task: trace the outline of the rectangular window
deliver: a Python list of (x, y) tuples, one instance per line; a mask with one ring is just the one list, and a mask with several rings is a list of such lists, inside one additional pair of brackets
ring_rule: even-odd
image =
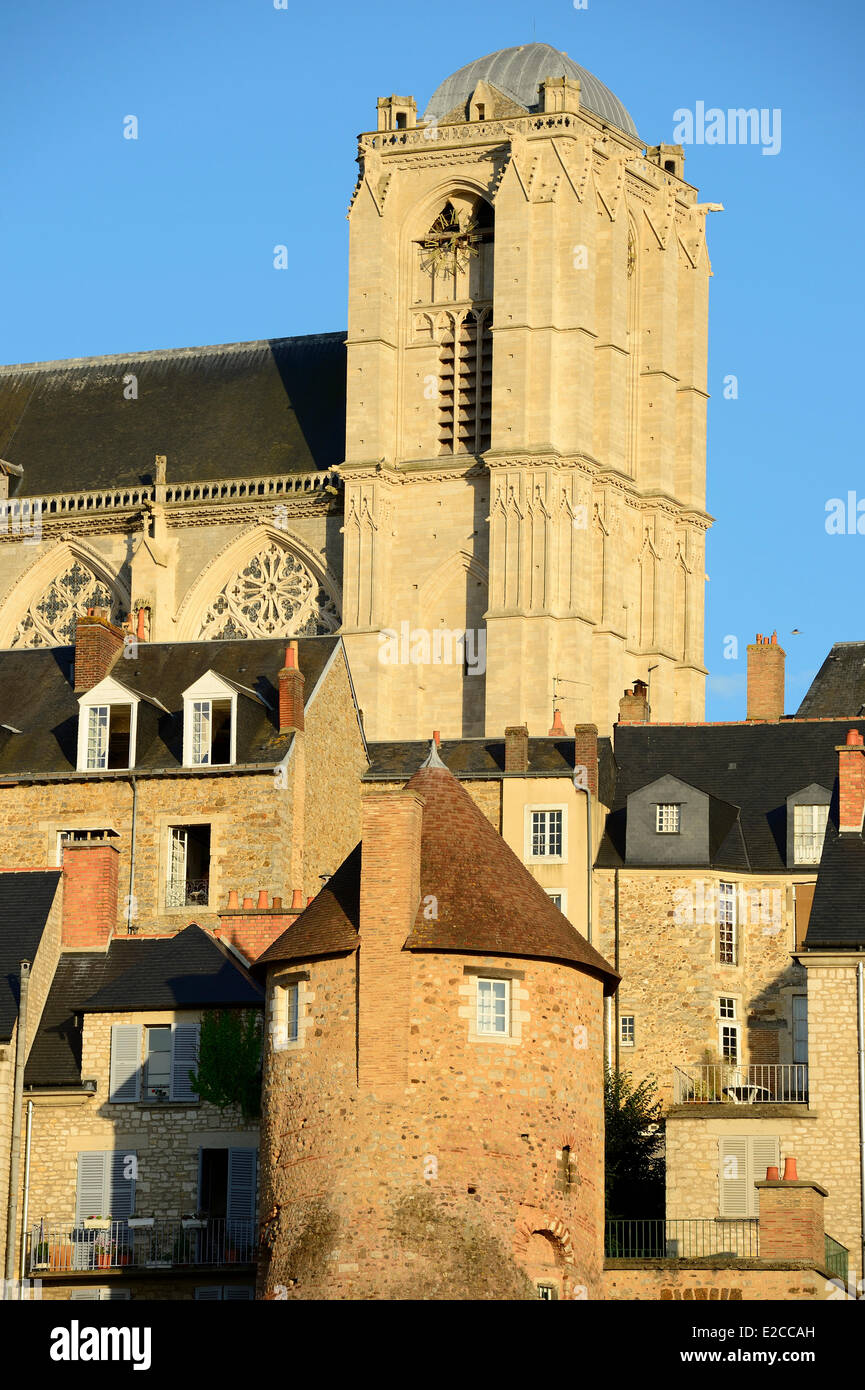
[(719, 1017), (722, 1019), (734, 1019), (736, 1016), (736, 1003), (735, 998), (727, 996), (722, 996), (719, 1000)]
[(566, 895), (563, 890), (555, 890), (545, 889), (545, 891), (553, 903), (562, 913), (566, 913)]
[(828, 805), (799, 805), (794, 807), (794, 861), (798, 864), (815, 864), (820, 862), (828, 815)]
[(656, 804), (656, 833), (663, 834), (680, 833), (680, 804)]
[(509, 1034), (509, 1015), (510, 981), (504, 980), (477, 978), (477, 1033), (504, 1036)]
[(731, 1025), (721, 1024), (719, 1032), (719, 1045), (722, 1058), (725, 1063), (733, 1066), (738, 1065), (740, 1056), (739, 1033), (739, 1027), (736, 1023)]
[(631, 1047), (635, 1046), (635, 1015), (624, 1014), (620, 1016), (620, 1045), (627, 1047)]
[(122, 769), (131, 766), (131, 756), (132, 705), (123, 704), (91, 706), (87, 711), (88, 722), (87, 729), (86, 770)]
[(101, 770), (108, 767), (109, 706), (92, 706), (88, 712), (88, 731), (86, 769), (91, 770)]
[(171, 1041), (172, 1030), (170, 1026), (146, 1027), (145, 1100), (166, 1100), (170, 1099), (171, 1083)]
[(209, 902), (210, 852), (211, 830), (209, 825), (169, 826), (169, 847), (165, 907), (169, 908), (207, 906)]
[(191, 727), (192, 747), (191, 763), (197, 766), (211, 766), (230, 765), (231, 759), (232, 700), (202, 700), (192, 701)]
[(285, 1039), (287, 1043), (297, 1043), (299, 1036), (299, 984), (295, 982), (283, 987), (283, 1000), (285, 1027)]
[(721, 882), (719, 886), (718, 919), (718, 958), (720, 963), (735, 965), (737, 961), (736, 884)]
[(563, 816), (561, 810), (546, 810), (531, 812), (531, 854), (533, 858), (551, 857), (562, 858), (562, 842)]

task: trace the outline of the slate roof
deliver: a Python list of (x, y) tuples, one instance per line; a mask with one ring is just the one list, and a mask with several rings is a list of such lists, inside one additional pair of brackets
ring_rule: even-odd
[(865, 715), (865, 642), (842, 642), (834, 644), (806, 693), (797, 712), (797, 717), (855, 717)]
[[(606, 994), (614, 992), (619, 976), (562, 914), (449, 771), (443, 766), (426, 766), (415, 773), (405, 789), (417, 792), (424, 802), (421, 841), (421, 901), (403, 949), (559, 960), (602, 979)], [(257, 961), (255, 966), (306, 959), (325, 952), (314, 948), (319, 941), (327, 941), (330, 949), (353, 950), (359, 944), (362, 961), (363, 938), (359, 931), (359, 891), (363, 845), (340, 867), (346, 878), (329, 895), (325, 889), (287, 931)], [(438, 917), (428, 920), (424, 914), (424, 897), (436, 896)]]
[[(505, 774), (505, 739), (467, 738), (442, 741), (437, 751), (442, 761), (458, 780), (493, 780), (517, 774)], [(363, 778), (367, 781), (405, 781), (421, 767), (429, 753), (429, 740), (375, 741), (368, 745), (370, 766)], [(574, 741), (547, 737), (535, 738), (528, 739), (528, 776), (560, 776), (572, 779), (574, 768)], [(599, 795), (603, 792), (615, 776), (611, 740), (602, 737), (599, 741)]]
[(836, 820), (830, 814), (804, 945), (806, 950), (834, 948), (865, 950), (865, 840), (861, 834), (839, 834)]
[(456, 71), (437, 87), (428, 104), (423, 120), (442, 119), (459, 106), (463, 107), (479, 82), (483, 79), (526, 109), (538, 110), (538, 85), (547, 77), (572, 77), (581, 82), (580, 104), (611, 124), (635, 137), (637, 133), (633, 120), (619, 99), (591, 73), (577, 64), (566, 54), (547, 44), (532, 43), (500, 50), (477, 59)]
[[(210, 669), (236, 684), (252, 688), (267, 703), (249, 702), (255, 717), (239, 722), (236, 763), (274, 765), (284, 757), (293, 735), (278, 733), (278, 671), (284, 666), (286, 639), (253, 639), (249, 640), (139, 644), (137, 659), (127, 660), (121, 655), (109, 673), (131, 688), (161, 702), (170, 713), (159, 716), (149, 743), (143, 729), (136, 748), (136, 770), (182, 767), (183, 691)], [(0, 784), (5, 777), (70, 773), (76, 769), (79, 702), (72, 686), (74, 648), (13, 649), (0, 651), (0, 720), (22, 731), (0, 739)], [(297, 638), (299, 667), (305, 678), (304, 697), (308, 700), (341, 638), (335, 636)]]
[[(155, 454), (166, 454), (168, 483), (325, 470), (342, 463), (345, 455), (345, 332), (272, 340), (0, 367), (0, 457), (24, 469), (19, 484), (10, 479), (10, 495), (21, 496), (139, 485), (153, 480)], [(137, 400), (124, 399), (124, 377), (133, 374), (137, 380)]]
[(67, 953), (61, 956), (25, 1073), (25, 1086), (76, 1086), (81, 1080), (81, 1027), (74, 1022), (82, 1014), (226, 1007), (261, 1007), (263, 992), (239, 960), (222, 944), (194, 924), (170, 938), (129, 937), (113, 939), (106, 953)]
[(605, 869), (625, 866), (625, 818), (627, 795), (668, 773), (740, 811), (735, 821), (721, 806), (710, 810), (711, 866), (762, 873), (784, 872), (786, 868), (786, 797), (814, 782), (832, 791), (837, 784), (838, 746), (844, 744), (850, 727), (865, 732), (863, 719), (801, 721), (789, 720), (768, 724), (624, 725), (616, 726), (614, 748), (618, 771), (612, 805), (596, 863)]
[(0, 873), (0, 1040), (7, 1041), (11, 1038), (18, 1014), (20, 964), (23, 959), (33, 963), (56, 893), (61, 875), (59, 869)]

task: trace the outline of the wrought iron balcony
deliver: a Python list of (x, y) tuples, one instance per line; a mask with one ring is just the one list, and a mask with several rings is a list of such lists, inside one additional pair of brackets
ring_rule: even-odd
[(207, 906), (209, 899), (209, 878), (190, 878), (169, 882), (166, 887), (166, 907)]
[(605, 1224), (605, 1257), (610, 1258), (635, 1259), (699, 1259), (709, 1257), (755, 1258), (759, 1256), (759, 1222), (755, 1219), (714, 1220), (710, 1219), (610, 1219)]
[(33, 1226), (29, 1234), (29, 1273), (88, 1273), (95, 1270), (191, 1268), (254, 1264), (256, 1260), (255, 1222), (251, 1220), (237, 1221), (220, 1218), (197, 1221), (175, 1218), (133, 1218), (93, 1228), (88, 1224), (41, 1222)]
[(808, 1104), (808, 1068), (806, 1063), (780, 1064), (752, 1064), (712, 1063), (674, 1069), (674, 1104)]

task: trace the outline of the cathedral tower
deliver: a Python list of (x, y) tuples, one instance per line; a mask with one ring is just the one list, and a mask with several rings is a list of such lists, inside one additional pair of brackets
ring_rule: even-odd
[(351, 206), (343, 589), (343, 629), (371, 738), (499, 734), (516, 721), (545, 733), (557, 705), (569, 721), (611, 727), (622, 689), (637, 677), (648, 681), (652, 719), (700, 720), (704, 703), (703, 622), (707, 312), (709, 265), (705, 241), (705, 206), (684, 178), (682, 148), (660, 145), (646, 150), (624, 106), (597, 79), (548, 45), (532, 44), (491, 54), (461, 69), (438, 86), (420, 123), (413, 97), (379, 99), (377, 129), (359, 138), (360, 177)]

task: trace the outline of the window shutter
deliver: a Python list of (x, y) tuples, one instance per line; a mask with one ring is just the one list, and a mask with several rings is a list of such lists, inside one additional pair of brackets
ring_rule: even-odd
[(131, 1290), (114, 1287), (107, 1287), (100, 1290), (99, 1296), (101, 1301), (129, 1300), (131, 1297)]
[(779, 1140), (773, 1136), (756, 1136), (749, 1141), (750, 1151), (750, 1160), (749, 1201), (750, 1209), (747, 1214), (753, 1217), (759, 1217), (759, 1192), (753, 1184), (757, 1181), (765, 1180), (767, 1167), (779, 1165)]
[(252, 1287), (248, 1286), (224, 1286), (223, 1291), (223, 1301), (252, 1301), (254, 1298), (254, 1291)]
[(109, 1195), (106, 1190), (106, 1160), (110, 1155), (103, 1151), (80, 1151), (78, 1157), (76, 1204), (76, 1226), (92, 1216), (100, 1217), (107, 1216), (109, 1209)]
[(254, 1219), (255, 1213), (257, 1151), (253, 1149), (229, 1149), (227, 1217), (228, 1221), (250, 1221)]
[(73, 1290), (69, 1295), (70, 1301), (100, 1301), (100, 1289), (82, 1289), (80, 1290)]
[(135, 1176), (124, 1176), (128, 1171), (134, 1174), (136, 1154), (132, 1151), (122, 1150), (107, 1155), (110, 1161), (110, 1214), (114, 1220), (122, 1220), (134, 1214), (135, 1206)]
[(192, 1087), (189, 1075), (190, 1071), (196, 1070), (198, 1062), (199, 1024), (175, 1025), (172, 1034), (172, 1099), (176, 1101), (197, 1101), (199, 1097)]
[(194, 1297), (195, 1301), (221, 1301), (222, 1293), (222, 1286), (200, 1286), (195, 1288)]
[(109, 1099), (112, 1102), (134, 1102), (139, 1100), (141, 1060), (141, 1029), (139, 1025), (113, 1025), (111, 1031), (111, 1045)]
[(748, 1158), (748, 1139), (740, 1136), (727, 1136), (719, 1139), (719, 1209), (721, 1217), (744, 1218), (750, 1215), (748, 1196), (749, 1171)]

